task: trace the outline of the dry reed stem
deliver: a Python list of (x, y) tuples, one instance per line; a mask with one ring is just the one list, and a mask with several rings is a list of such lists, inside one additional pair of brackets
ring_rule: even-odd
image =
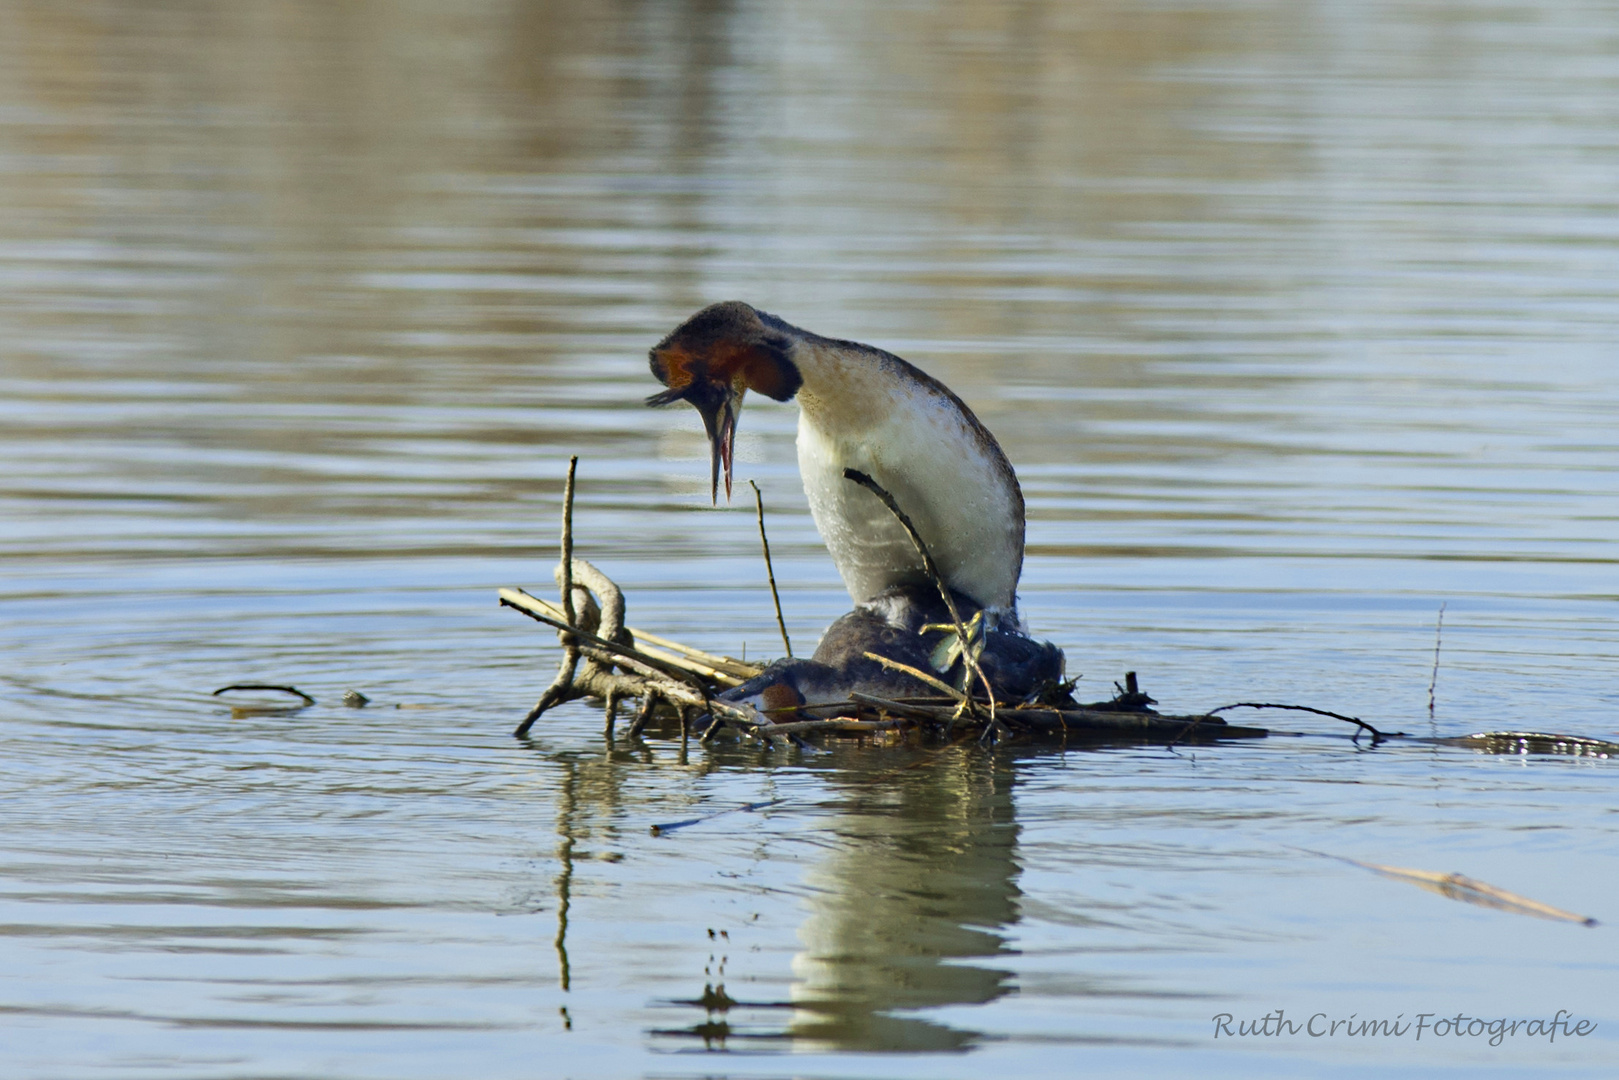
[(709, 665), (718, 670), (745, 680), (759, 674), (764, 666), (725, 655), (708, 653), (656, 634), (630, 627), (630, 632), (637, 638), (659, 647), (677, 652)]
[(502, 606), (513, 607), (534, 619), (576, 638), (578, 642), (613, 655), (613, 663), (622, 662), (645, 673), (674, 680), (685, 685), (691, 685), (688, 680), (701, 676), (674, 660), (666, 660), (653, 656), (634, 646), (607, 640), (555, 617), (546, 609), (553, 605), (536, 603), (536, 598), (520, 589), (502, 588), (498, 593)]
[(790, 659), (793, 655), (787, 629), (784, 621), (782, 607), (773, 570), (773, 566), (765, 526), (762, 494), (757, 483), (750, 479), (749, 483), (755, 492), (756, 502), (757, 518), (768, 582), (773, 601), (776, 619), (786, 652), (786, 657)]
[[(634, 640), (637, 650), (650, 657), (689, 671), (727, 687), (737, 685), (758, 674), (763, 669), (729, 657), (707, 653), (632, 627), (624, 627)], [(565, 622), (564, 613), (559, 606), (543, 598), (533, 596), (522, 589), (504, 588), (499, 591), (504, 606), (510, 606), (529, 613), (530, 608), (560, 622)]]
[(1436, 629), (1432, 671), (1428, 693), (1428, 712), (1432, 722), (1435, 714), (1437, 674), (1439, 669), (1441, 641), (1443, 619), (1447, 602), (1442, 602), (1439, 609), (1436, 624)]
[[(678, 709), (700, 708), (719, 720), (769, 728), (769, 721), (749, 707), (714, 702), (694, 674), (643, 653), (631, 646), (608, 640), (576, 626), (566, 625), (532, 602), (536, 599), (521, 590), (501, 589), (501, 602), (574, 638), (576, 651), (590, 660), (583, 670), (568, 672), (566, 663), (540, 702), (515, 732), (524, 737), (538, 716), (558, 703), (580, 697), (635, 696), (663, 701)], [(650, 716), (638, 716), (631, 734), (638, 734)], [(610, 670), (614, 666), (626, 668), (634, 675), (622, 675)]]

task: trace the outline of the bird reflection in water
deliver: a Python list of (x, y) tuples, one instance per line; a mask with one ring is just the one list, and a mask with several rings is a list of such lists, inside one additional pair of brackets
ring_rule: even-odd
[(835, 839), (826, 857), (806, 875), (808, 914), (799, 929), (788, 1002), (738, 1000), (725, 992), (723, 951), (711, 960), (703, 995), (679, 1004), (704, 1008), (705, 1019), (692, 1027), (655, 1033), (700, 1037), (710, 1049), (786, 1042), (795, 1050), (950, 1051), (971, 1048), (980, 1033), (927, 1017), (927, 1010), (992, 1002), (1009, 992), (1012, 973), (993, 961), (1009, 953), (1004, 931), (1017, 920), (1019, 896), (1012, 763), (1005, 755), (957, 747), (938, 752), (917, 768), (860, 769), (859, 763), (844, 761), (831, 774), (846, 796), (845, 806), (820, 831)]
[(796, 1043), (811, 1048), (883, 1050), (954, 1050), (970, 1046), (978, 1034), (905, 1013), (947, 1006), (983, 1004), (1007, 994), (1011, 972), (995, 966), (992, 959), (1008, 953), (1003, 929), (1017, 920), (1017, 828), (1013, 814), (1011, 761), (1002, 755), (957, 749), (920, 768), (905, 770), (859, 789), (853, 806), (832, 828), (842, 843), (808, 875), (812, 893), (809, 916), (801, 926), (791, 996), (797, 1008), (789, 1029)]

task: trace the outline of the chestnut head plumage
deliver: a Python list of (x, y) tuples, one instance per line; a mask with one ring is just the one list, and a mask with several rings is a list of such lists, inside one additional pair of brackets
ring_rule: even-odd
[(780, 402), (793, 398), (803, 381), (791, 358), (795, 335), (789, 325), (738, 300), (711, 305), (699, 311), (650, 350), (649, 357), (652, 373), (667, 389), (646, 399), (649, 406), (660, 407), (684, 400), (696, 408), (702, 418), (711, 446), (711, 495), (715, 503), (722, 471), (729, 500), (732, 488), (732, 469), (736, 423), (746, 391), (753, 390)]

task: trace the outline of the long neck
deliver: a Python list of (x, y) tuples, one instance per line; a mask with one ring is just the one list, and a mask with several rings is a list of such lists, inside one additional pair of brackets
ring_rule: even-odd
[(888, 489), (916, 524), (948, 583), (985, 606), (1011, 610), (1023, 555), (1023, 502), (1016, 478), (999, 445), (963, 402), (936, 380), (893, 355), (861, 345), (805, 335), (796, 340), (791, 356), (803, 380), (797, 396), (802, 412), (798, 442), (800, 470), (817, 524), (854, 598), (861, 603), (887, 586), (917, 579), (921, 568), (909, 539), (875, 499), (843, 478), (843, 468), (859, 468)]
[(865, 346), (806, 334), (796, 342), (791, 357), (803, 380), (796, 397), (808, 420), (818, 428), (850, 437), (883, 426), (899, 410), (921, 406), (924, 398), (948, 399), (950, 395), (939, 384), (899, 358)]

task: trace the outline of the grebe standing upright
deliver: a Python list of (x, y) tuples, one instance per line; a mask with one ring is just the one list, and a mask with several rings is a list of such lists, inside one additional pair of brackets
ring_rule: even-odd
[(988, 621), (1017, 629), (1016, 589), (1024, 557), (1025, 505), (1014, 471), (997, 442), (966, 404), (940, 382), (896, 356), (869, 346), (810, 333), (737, 300), (703, 308), (650, 350), (651, 371), (668, 389), (647, 399), (651, 406), (687, 401), (700, 412), (711, 442), (711, 491), (716, 501), (721, 473), (730, 497), (735, 427), (743, 396), (750, 390), (801, 406), (797, 445), (800, 471), (814, 520), (855, 603), (866, 606), (890, 589), (928, 585), (921, 559), (903, 528), (873, 494), (845, 478), (844, 469), (863, 471), (891, 493), (914, 522), (948, 586), (985, 611)]
[[(964, 619), (981, 612), (974, 652), (998, 696), (1018, 700), (1044, 692), (1063, 678), (1062, 651), (1025, 635), (1016, 611), (1016, 591), (1024, 554), (1024, 500), (1010, 464), (992, 435), (960, 399), (936, 379), (882, 349), (813, 334), (733, 300), (701, 309), (650, 351), (651, 369), (667, 389), (647, 400), (653, 406), (689, 401), (701, 415), (711, 443), (711, 494), (716, 501), (722, 473), (730, 497), (735, 426), (744, 395), (750, 390), (801, 406), (797, 443), (800, 470), (814, 520), (857, 607), (828, 627), (811, 659), (783, 660), (722, 697), (752, 704), (778, 719), (806, 704), (846, 702), (853, 691), (897, 697), (934, 691), (923, 682), (871, 659), (874, 653), (925, 672), (945, 636), (946, 606), (906, 531), (876, 496), (844, 475), (846, 468), (861, 471), (891, 493), (918, 530)], [(947, 667), (964, 686), (963, 662), (954, 659)]]

